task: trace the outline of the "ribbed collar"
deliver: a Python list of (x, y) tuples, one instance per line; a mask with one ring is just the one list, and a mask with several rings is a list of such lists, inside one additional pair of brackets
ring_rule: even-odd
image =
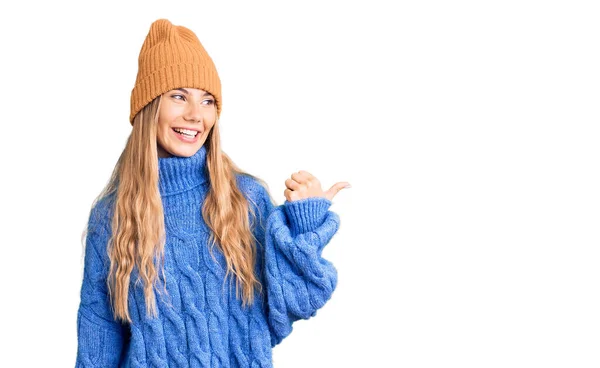
[(172, 156), (165, 158), (159, 158), (159, 189), (161, 196), (171, 195), (192, 189), (209, 180), (206, 162), (207, 150), (204, 144), (193, 156), (187, 157)]

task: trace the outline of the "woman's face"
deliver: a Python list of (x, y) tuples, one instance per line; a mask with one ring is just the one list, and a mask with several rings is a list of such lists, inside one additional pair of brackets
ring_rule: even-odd
[(201, 148), (216, 120), (216, 102), (214, 97), (204, 90), (191, 88), (179, 88), (167, 92), (162, 95), (158, 120), (157, 141), (158, 157), (178, 156), (183, 157), (191, 157)]

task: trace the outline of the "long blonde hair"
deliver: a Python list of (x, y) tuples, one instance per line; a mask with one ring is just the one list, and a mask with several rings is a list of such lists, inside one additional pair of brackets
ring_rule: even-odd
[[(134, 119), (133, 128), (124, 149), (117, 162), (108, 183), (92, 205), (92, 210), (96, 203), (107, 196), (114, 195), (112, 226), (112, 233), (107, 249), (110, 261), (110, 268), (107, 280), (109, 293), (115, 319), (131, 322), (128, 307), (128, 296), (131, 273), (135, 266), (139, 275), (135, 283), (143, 282), (147, 314), (153, 317), (157, 315), (154, 290), (167, 293), (165, 284), (162, 291), (158, 289), (160, 271), (164, 280), (164, 247), (166, 237), (162, 202), (158, 187), (157, 125), (160, 100), (160, 95), (141, 110)], [(244, 305), (253, 304), (255, 290), (261, 292), (262, 287), (254, 271), (256, 260), (255, 240), (249, 221), (249, 212), (255, 220), (256, 215), (237, 185), (236, 175), (247, 175), (255, 179), (268, 191), (268, 186), (263, 180), (243, 171), (221, 150), (219, 128), (217, 119), (207, 138), (207, 166), (211, 185), (202, 208), (202, 215), (210, 231), (211, 250), (216, 243), (227, 262), (226, 277), (234, 274), (236, 281), (236, 296), (242, 299)]]

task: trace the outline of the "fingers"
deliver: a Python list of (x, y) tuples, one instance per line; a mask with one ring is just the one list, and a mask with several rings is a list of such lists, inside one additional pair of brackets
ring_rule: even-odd
[(339, 182), (335, 184), (326, 192), (326, 197), (330, 200), (332, 200), (335, 195), (341, 190), (345, 188), (351, 188), (350, 183), (346, 182)]
[(303, 170), (299, 171), (291, 175), (291, 179), (286, 179), (286, 187), (292, 190), (299, 190), (303, 185), (309, 188), (316, 186), (321, 184), (318, 179), (308, 172)]
[(320, 181), (307, 171), (301, 170), (294, 173), (285, 182), (286, 188), (284, 191), (285, 198), (289, 201), (297, 200), (311, 196), (325, 195), (320, 187)]
[(292, 201), (310, 197), (324, 197), (330, 200), (342, 189), (351, 187), (348, 182), (339, 182), (333, 185), (328, 191), (324, 192), (318, 179), (308, 172), (304, 170), (300, 170), (300, 171), (293, 173), (290, 178), (286, 179), (285, 183), (286, 187), (284, 191), (284, 195), (287, 200), (291, 202)]
[(297, 200), (297, 192), (295, 192), (289, 189), (285, 189), (284, 192), (284, 196), (288, 202), (293, 202), (291, 201)]
[(288, 188), (292, 190), (299, 190), (301, 185), (298, 181), (291, 179), (287, 178), (285, 182), (286, 188)]
[(291, 178), (299, 183), (305, 183), (309, 182), (313, 179), (316, 179), (313, 175), (306, 171), (302, 170), (299, 171), (291, 175)]

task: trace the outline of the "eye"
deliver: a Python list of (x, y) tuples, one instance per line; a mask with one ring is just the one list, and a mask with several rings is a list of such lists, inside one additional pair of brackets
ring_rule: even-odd
[(203, 103), (207, 105), (211, 105), (215, 103), (216, 102), (212, 99), (205, 99), (207, 100), (203, 100)]
[(171, 95), (171, 98), (182, 101), (185, 101), (185, 96), (184, 96), (181, 94), (175, 94)]

